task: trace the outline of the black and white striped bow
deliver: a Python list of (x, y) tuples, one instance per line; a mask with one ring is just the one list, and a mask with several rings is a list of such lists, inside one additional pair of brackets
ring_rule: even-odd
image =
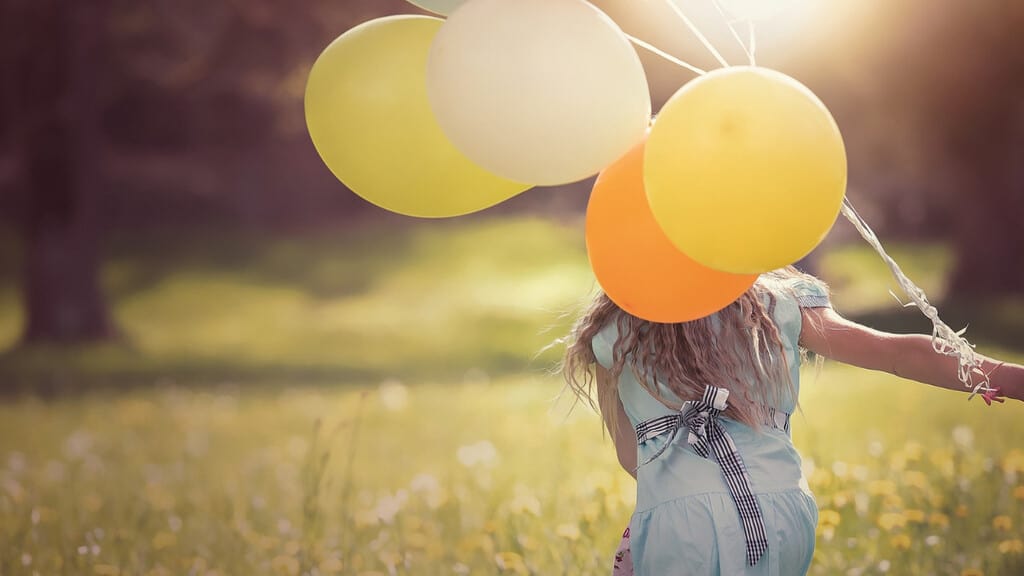
[(708, 385), (700, 401), (685, 401), (679, 413), (652, 419), (641, 423), (636, 428), (638, 443), (642, 444), (648, 439), (667, 433), (672, 434), (658, 451), (639, 466), (646, 465), (660, 456), (673, 441), (679, 430), (684, 427), (688, 430), (688, 442), (697, 454), (705, 458), (713, 451), (722, 471), (730, 493), (737, 507), (743, 527), (746, 543), (746, 557), (749, 565), (755, 566), (768, 548), (763, 516), (758, 502), (751, 489), (750, 479), (733, 440), (720, 424), (718, 417), (727, 406), (728, 390)]

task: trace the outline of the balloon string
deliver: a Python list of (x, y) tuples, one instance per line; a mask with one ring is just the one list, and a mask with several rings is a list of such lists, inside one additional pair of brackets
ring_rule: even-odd
[(700, 31), (698, 27), (688, 18), (674, 0), (665, 0), (673, 10), (683, 21), (690, 30), (713, 55), (723, 67), (729, 67), (729, 65), (721, 55)]
[(706, 74), (706, 71), (685, 62), (673, 56), (662, 50), (657, 48), (646, 42), (637, 38), (627, 34), (627, 37), (635, 44), (673, 63), (700, 75)]
[(755, 61), (753, 51), (753, 25), (751, 21), (747, 21), (750, 25), (750, 43), (751, 47), (749, 50), (747, 45), (743, 42), (733, 24), (733, 21), (729, 19), (718, 0), (711, 0), (713, 4), (724, 21), (725, 21), (730, 32), (745, 54), (751, 66), (755, 66)]
[(756, 41), (755, 26), (753, 20), (748, 20), (749, 40), (749, 48), (750, 66), (756, 66)]
[[(924, 291), (907, 278), (897, 263), (886, 252), (875, 234), (853, 207), (847, 198), (843, 199), (842, 214), (851, 222), (861, 235), (878, 253), (889, 267), (895, 279), (911, 302), (904, 304), (900, 302), (904, 307), (917, 306), (933, 325), (932, 344), (936, 353), (957, 358), (959, 366), (958, 373), (959, 380), (968, 388), (972, 389), (968, 401), (980, 392), (988, 392), (992, 390), (988, 376), (981, 368), (982, 363), (974, 352), (974, 347), (962, 336), (966, 328), (958, 332), (954, 331), (939, 318), (937, 309), (929, 303)], [(975, 385), (971, 383), (973, 374), (981, 375), (981, 381)]]

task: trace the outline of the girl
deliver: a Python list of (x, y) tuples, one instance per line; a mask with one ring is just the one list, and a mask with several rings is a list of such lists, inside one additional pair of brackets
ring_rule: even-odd
[[(629, 315), (601, 293), (574, 326), (563, 369), (568, 384), (580, 398), (589, 399), (596, 382), (599, 409), (615, 444), (620, 464), (637, 479), (637, 506), (616, 557), (617, 570), (644, 576), (689, 575), (798, 575), (807, 573), (813, 555), (818, 514), (816, 503), (802, 475), (800, 458), (791, 441), (788, 418), (797, 406), (801, 349), (856, 366), (884, 371), (946, 389), (967, 390), (958, 379), (957, 360), (934, 353), (930, 336), (885, 334), (846, 320), (832, 310), (827, 289), (823, 283), (790, 267), (762, 275), (749, 291), (725, 309), (706, 318), (679, 324), (657, 324)], [(993, 389), (984, 395), (985, 402), (1024, 399), (1024, 367), (980, 357)]]

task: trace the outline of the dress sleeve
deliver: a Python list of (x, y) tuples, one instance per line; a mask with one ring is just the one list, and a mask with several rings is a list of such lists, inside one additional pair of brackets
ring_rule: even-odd
[(617, 331), (612, 324), (605, 327), (596, 334), (594, 336), (591, 342), (591, 346), (598, 363), (603, 367), (607, 369), (611, 369), (613, 362), (613, 349), (614, 343), (617, 337)]
[(790, 284), (790, 288), (800, 308), (811, 308), (832, 307), (829, 292), (827, 287), (824, 283), (803, 279), (795, 279)]

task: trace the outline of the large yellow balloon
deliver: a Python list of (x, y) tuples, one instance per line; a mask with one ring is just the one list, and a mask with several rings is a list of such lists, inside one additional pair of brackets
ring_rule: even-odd
[(509, 179), (545, 185), (558, 185), (589, 177), (619, 158), (643, 138), (649, 123), (651, 105), (646, 77), (638, 56), (625, 35), (609, 17), (585, 0), (470, 0), (451, 14), (431, 48), (427, 73), (429, 100), (442, 128), (455, 145), (478, 164)]
[(845, 150), (838, 127), (822, 102), (806, 87), (779, 72), (755, 67), (733, 67), (712, 72), (685, 85), (666, 104), (651, 129), (644, 161), (644, 181), (652, 213), (670, 240), (684, 253), (710, 268), (739, 274), (764, 272), (790, 264), (805, 256), (823, 239), (838, 215), (846, 187), (847, 169)]
[(454, 148), (439, 127), (427, 101), (425, 71), (429, 47), (444, 20), (423, 16), (394, 16), (369, 21), (346, 32), (326, 48), (310, 71), (305, 97), (306, 121), (313, 143), (326, 165), (351, 190), (378, 206), (401, 214), (424, 217), (449, 217), (484, 209), (526, 190), (531, 186), (501, 178), (479, 167)]

